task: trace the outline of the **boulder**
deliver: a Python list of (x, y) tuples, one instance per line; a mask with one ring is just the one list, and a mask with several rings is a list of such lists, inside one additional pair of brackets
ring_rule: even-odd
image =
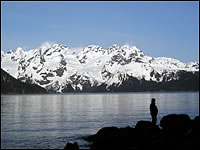
[(135, 127), (140, 133), (140, 134), (144, 134), (146, 136), (152, 136), (156, 135), (161, 134), (161, 130), (157, 125), (155, 126), (152, 122), (148, 121), (138, 121)]
[(196, 116), (194, 120), (192, 122), (192, 128), (195, 130), (199, 130), (200, 128), (200, 116)]
[(165, 116), (161, 119), (160, 124), (161, 128), (162, 126), (162, 131), (165, 133), (175, 135), (180, 135), (180, 136), (187, 132), (191, 127), (192, 123), (190, 117), (188, 115), (184, 114), (171, 114), (166, 116)]
[(192, 120), (192, 127), (191, 134), (190, 134), (193, 139), (200, 139), (200, 117), (199, 116), (195, 117), (195, 118), (196, 119)]
[(107, 127), (99, 130), (96, 135), (95, 134), (92, 138), (94, 141), (91, 146), (91, 149), (128, 149), (131, 147), (140, 145), (142, 138), (139, 132), (134, 128), (129, 127), (123, 128), (111, 127)]
[(138, 121), (135, 127), (136, 129), (143, 130), (150, 128), (154, 126), (152, 123), (153, 122), (148, 121), (145, 121), (141, 120), (143, 121)]
[(79, 150), (79, 147), (77, 142), (73, 143), (67, 143), (64, 149), (69, 150)]
[(86, 138), (84, 139), (90, 142), (92, 142), (96, 141), (100, 139), (104, 139), (103, 138), (111, 136), (117, 132), (119, 128), (115, 127), (105, 127), (101, 129), (94, 135), (89, 136)]

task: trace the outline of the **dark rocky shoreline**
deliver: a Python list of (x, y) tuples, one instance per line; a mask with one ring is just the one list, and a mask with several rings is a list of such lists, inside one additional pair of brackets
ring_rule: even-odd
[[(101, 129), (94, 135), (89, 136), (85, 138), (85, 140), (92, 143), (89, 149), (100, 150), (109, 149), (132, 150), (147, 150), (145, 149), (168, 150), (172, 149), (179, 150), (186, 150), (191, 149), (189, 150), (197, 149), (200, 145), (200, 117), (198, 116), (192, 120), (188, 115), (184, 114), (171, 114), (163, 117), (160, 122), (160, 126), (156, 125), (156, 126), (151, 123), (153, 122), (145, 121), (141, 121), (137, 122), (135, 128), (129, 127), (122, 128), (114, 127), (105, 127)], [(71, 150), (78, 150), (79, 148), (77, 142), (73, 143), (67, 143), (64, 149)]]

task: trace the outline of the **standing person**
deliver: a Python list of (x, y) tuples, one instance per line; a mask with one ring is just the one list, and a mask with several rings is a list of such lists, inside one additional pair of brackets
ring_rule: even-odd
[(152, 117), (152, 121), (153, 125), (156, 125), (157, 119), (158, 110), (156, 105), (155, 102), (155, 98), (152, 98), (150, 106), (150, 112)]

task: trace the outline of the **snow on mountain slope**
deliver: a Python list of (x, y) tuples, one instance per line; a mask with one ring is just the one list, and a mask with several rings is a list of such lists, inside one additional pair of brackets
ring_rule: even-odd
[(187, 64), (183, 63), (178, 60), (170, 58), (162, 57), (152, 58), (154, 57), (147, 56), (139, 49), (134, 46), (125, 45), (121, 46), (115, 44), (107, 49), (103, 49), (102, 47), (95, 45), (90, 45), (84, 48), (79, 48), (79, 50), (71, 49), (67, 46), (61, 44), (45, 43), (41, 47), (29, 51), (25, 51), (21, 48), (18, 47), (16, 51), (12, 50), (6, 53), (1, 51), (1, 67), (11, 75), (25, 82), (35, 83), (49, 90), (60, 92), (69, 84), (75, 90), (83, 90), (83, 88), (88, 88), (105, 84), (108, 89), (111, 86), (117, 86), (121, 85), (123, 81), (127, 80), (129, 76), (135, 77), (138, 79), (144, 79), (148, 81), (154, 81), (158, 82), (165, 81), (169, 81), (173, 79), (178, 79), (176, 72), (182, 70), (192, 72), (199, 71), (199, 62), (191, 62)]

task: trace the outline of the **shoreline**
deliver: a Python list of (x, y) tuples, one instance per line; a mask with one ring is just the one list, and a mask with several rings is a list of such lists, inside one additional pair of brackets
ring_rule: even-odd
[[(200, 117), (196, 116), (194, 119), (190, 119), (189, 115), (185, 114), (170, 114), (163, 117), (162, 118), (159, 125), (153, 125), (152, 122), (143, 120), (138, 121), (135, 127), (128, 126), (124, 128), (119, 128), (114, 126), (101, 128), (97, 133), (84, 138), (86, 141), (91, 143), (89, 149), (97, 150), (104, 149), (119, 149), (136, 150), (155, 149), (157, 150), (162, 149), (166, 150), (171, 149), (183, 150), (195, 148), (200, 145), (199, 141), (200, 137), (199, 133), (200, 131)], [(79, 150), (78, 142), (73, 143), (67, 143), (64, 149), (71, 150)]]
[(146, 94), (151, 93), (199, 93), (199, 91), (147, 91), (141, 92), (143, 91), (139, 92), (138, 91), (136, 92), (76, 92), (60, 93), (25, 93), (27, 94), (17, 93), (9, 94), (1, 93), (1, 96), (8, 96), (23, 95), (28, 95), (26, 96), (31, 95), (85, 95), (89, 94), (87, 95), (92, 94), (128, 94), (126, 93), (130, 94), (128, 93), (132, 94), (131, 93), (135, 94), (140, 93), (148, 93)]

